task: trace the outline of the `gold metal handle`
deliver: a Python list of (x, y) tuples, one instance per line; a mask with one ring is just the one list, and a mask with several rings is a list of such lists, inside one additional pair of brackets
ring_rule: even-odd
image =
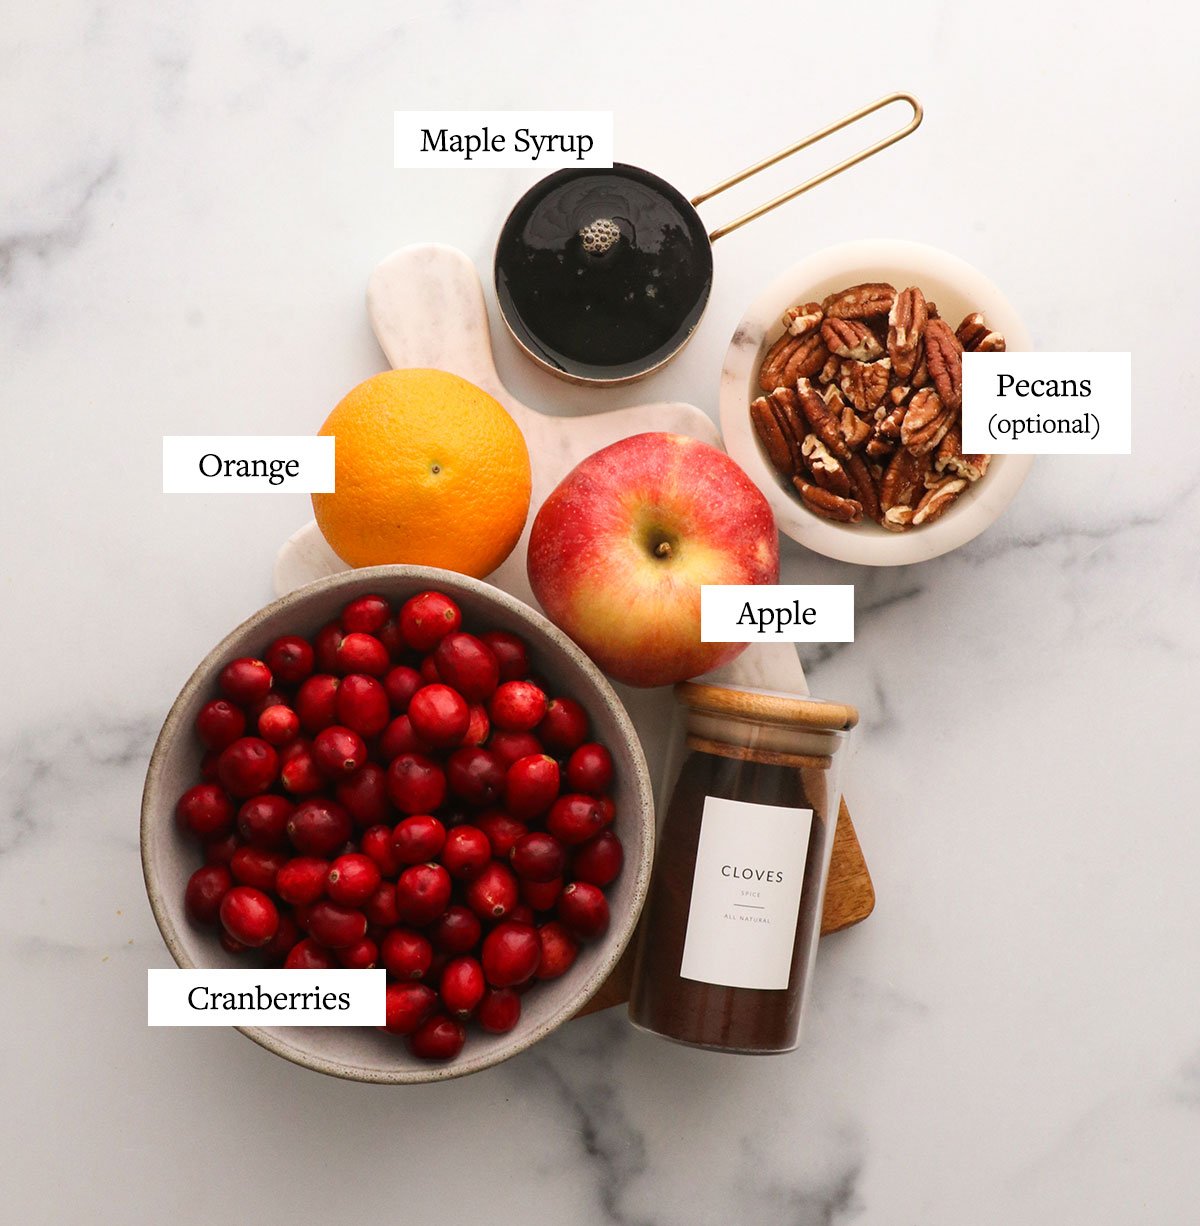
[(911, 107), (914, 115), (908, 124), (839, 163), (710, 233), (709, 240), (713, 242), (863, 161), (911, 134), (922, 123), (923, 109), (916, 97), (906, 93), (894, 93), (881, 98), (747, 168), (693, 198), (690, 203), (696, 206), (830, 135), (895, 102), (907, 102)]

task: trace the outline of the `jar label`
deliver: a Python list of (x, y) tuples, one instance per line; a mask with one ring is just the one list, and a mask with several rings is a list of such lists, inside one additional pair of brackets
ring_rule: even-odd
[(708, 796), (704, 805), (680, 975), (688, 979), (724, 986), (757, 989), (786, 989), (790, 979), (799, 908), (814, 810), (759, 804)]

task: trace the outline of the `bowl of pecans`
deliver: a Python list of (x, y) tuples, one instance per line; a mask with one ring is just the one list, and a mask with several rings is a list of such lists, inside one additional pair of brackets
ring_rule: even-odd
[(936, 248), (900, 240), (875, 240), (836, 245), (804, 259), (776, 279), (751, 306), (734, 334), (721, 377), (720, 414), (726, 448), (769, 498), (781, 531), (823, 556), (868, 565), (903, 565), (935, 558), (971, 540), (997, 519), (1019, 489), (1033, 461), (1028, 455), (963, 455), (961, 440), (961, 361), (963, 352), (1030, 349), (1025, 327), (1001, 291), (972, 265)]

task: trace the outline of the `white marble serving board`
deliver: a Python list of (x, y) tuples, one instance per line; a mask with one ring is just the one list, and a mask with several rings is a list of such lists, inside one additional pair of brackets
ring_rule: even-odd
[[(368, 314), (381, 347), (394, 368), (427, 367), (451, 371), (484, 389), (506, 408), (524, 432), (532, 463), (531, 513), (517, 548), (488, 580), (537, 608), (526, 574), (526, 552), (531, 524), (544, 499), (576, 464), (597, 450), (630, 435), (652, 430), (685, 434), (721, 446), (719, 429), (698, 407), (684, 403), (651, 403), (580, 417), (553, 417), (529, 408), (513, 396), (500, 381), (493, 358), (488, 318), (480, 277), (467, 255), (448, 245), (423, 244), (404, 247), (383, 261), (370, 277), (367, 293)], [(282, 545), (274, 569), (274, 590), (280, 596), (320, 577), (348, 569), (329, 547), (312, 520)], [(710, 676), (737, 683), (807, 693), (807, 684), (793, 645), (751, 645), (735, 661)], [(662, 727), (670, 708), (669, 690), (639, 691), (619, 687), (639, 731)]]

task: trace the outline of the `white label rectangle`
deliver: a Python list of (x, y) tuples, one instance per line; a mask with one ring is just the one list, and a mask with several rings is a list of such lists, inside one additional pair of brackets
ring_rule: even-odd
[(1131, 454), (1131, 354), (1127, 352), (1030, 352), (996, 353), (964, 353), (962, 372), (962, 450), (968, 454)]
[(335, 482), (335, 439), (331, 436), (163, 436), (163, 493), (333, 493)]
[(394, 164), (397, 169), (474, 168), (520, 168), (611, 167), (613, 163), (613, 112), (605, 111), (395, 111), (394, 116)]
[(701, 642), (804, 642), (821, 643), (854, 641), (854, 585), (703, 585), (701, 591)]
[(381, 1026), (385, 1021), (386, 970), (380, 969), (355, 970), (243, 969), (148, 969), (148, 1026)]
[(705, 799), (680, 973), (683, 978), (730, 987), (777, 990), (786, 988), (790, 980), (799, 908), (814, 810), (756, 804), (709, 796)]

